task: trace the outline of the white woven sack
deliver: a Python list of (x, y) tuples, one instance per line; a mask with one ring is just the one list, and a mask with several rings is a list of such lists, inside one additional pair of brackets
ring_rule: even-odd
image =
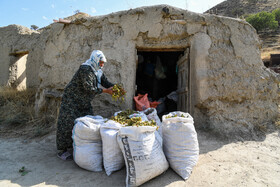
[(102, 137), (103, 162), (105, 171), (108, 176), (110, 176), (112, 172), (117, 171), (124, 167), (125, 163), (121, 150), (117, 142), (117, 134), (119, 130), (122, 126), (121, 124), (112, 120), (109, 120), (102, 125), (100, 129), (101, 139)]
[[(196, 164), (198, 160), (199, 154), (199, 147), (197, 138), (197, 134), (194, 127), (194, 123), (193, 119), (190, 114), (178, 111), (176, 111), (163, 116), (162, 126), (163, 128), (163, 149), (171, 168), (184, 179), (188, 179), (191, 173), (193, 168)], [(176, 115), (180, 116), (183, 115), (186, 117), (174, 117), (168, 118), (168, 116), (173, 116)]]
[(157, 110), (154, 108), (149, 108), (144, 111), (144, 112), (146, 115), (149, 121), (154, 120), (156, 123), (158, 127), (158, 130), (157, 130), (162, 138), (162, 124), (160, 120), (160, 119), (157, 114)]
[(86, 144), (79, 146), (75, 146), (73, 154), (75, 163), (80, 167), (87, 170), (97, 172), (99, 172), (103, 170), (102, 167), (102, 145), (101, 141), (99, 142), (94, 142), (87, 144)]
[(104, 119), (100, 116), (83, 116), (85, 117), (76, 118), (74, 127), (72, 131), (73, 147), (73, 157), (76, 164), (82, 168), (83, 168), (90, 171), (102, 171), (102, 145), (100, 133), (100, 128), (103, 124), (106, 119)]
[(117, 137), (118, 143), (122, 151), (125, 160), (127, 176), (126, 174), (126, 186), (129, 187), (138, 186), (161, 174), (168, 169), (169, 166), (162, 149), (160, 143), (155, 136), (156, 127), (147, 126), (132, 127), (124, 127), (120, 129)]
[(100, 116), (94, 116), (86, 115), (88, 116), (81, 117), (76, 119), (74, 123), (75, 123), (75, 136), (77, 136), (81, 139), (84, 140), (88, 140), (92, 141), (97, 140), (101, 140), (100, 134), (99, 129), (100, 131), (100, 125), (103, 124), (106, 119)]

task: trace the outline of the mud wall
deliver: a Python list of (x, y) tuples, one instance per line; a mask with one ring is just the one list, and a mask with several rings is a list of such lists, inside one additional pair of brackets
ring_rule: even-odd
[[(25, 72), (25, 87), (37, 87), (40, 85), (40, 81), (38, 77), (39, 68), (43, 60), (43, 49), (45, 45), (45, 40), (41, 41), (44, 37), (38, 31), (34, 31), (22, 26), (16, 25), (8, 25), (10, 26), (0, 28), (0, 66), (1, 64), (0, 73), (0, 86), (10, 86), (15, 82), (13, 77), (17, 77), (16, 75), (21, 72)], [(25, 56), (23, 55), (28, 54), (24, 60), (22, 59), (21, 63), (17, 64), (18, 60), (20, 60), (20, 57)], [(21, 65), (26, 62), (25, 66)], [(25, 67), (27, 69), (21, 69)], [(16, 83), (19, 85), (22, 83)]]
[[(1, 66), (6, 67), (7, 54), (16, 49), (21, 50), (28, 50), (29, 54), (27, 62), (30, 66), (26, 74), (34, 78), (27, 80), (27, 84), (38, 86), (36, 106), (38, 110), (47, 105), (47, 101), (59, 98), (64, 88), (80, 65), (88, 59), (92, 50), (99, 49), (103, 51), (109, 62), (105, 64), (104, 73), (113, 83), (122, 83), (127, 91), (127, 95), (124, 105), (119, 105), (113, 102), (109, 95), (103, 94), (94, 99), (93, 104), (95, 113), (107, 117), (119, 110), (132, 107), (135, 87), (135, 80), (137, 53), (137, 49), (183, 49), (190, 48), (191, 76), (192, 74), (191, 89), (192, 113), (194, 117), (196, 126), (210, 128), (222, 134), (229, 135), (234, 134), (243, 136), (254, 135), (254, 129), (261, 125), (271, 124), (278, 114), (279, 91), (278, 87), (279, 81), (279, 75), (264, 67), (260, 57), (260, 45), (258, 36), (253, 28), (246, 21), (205, 14), (198, 14), (164, 5), (149, 7), (144, 7), (97, 17), (84, 17), (74, 20), (69, 24), (54, 23), (38, 32), (22, 33), (18, 31), (9, 35), (13, 40), (7, 41), (1, 34), (7, 35), (5, 29), (14, 29), (15, 25), (4, 28), (0, 28), (2, 48), (1, 53)], [(28, 74), (31, 69), (34, 74)], [(7, 77), (4, 72), (3, 77)]]

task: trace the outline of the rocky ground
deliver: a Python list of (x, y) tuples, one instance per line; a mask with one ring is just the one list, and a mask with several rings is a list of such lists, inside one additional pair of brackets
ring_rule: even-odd
[[(187, 181), (182, 180), (171, 168), (163, 174), (142, 185), (146, 187), (167, 186), (171, 187), (180, 186), (206, 187), (211, 186), (219, 187), (230, 186), (236, 186), (240, 187), (245, 186), (262, 186), (277, 187), (280, 183), (280, 132), (276, 131), (269, 133), (261, 138), (257, 141), (242, 141), (226, 140), (221, 137), (216, 137), (209, 132), (199, 130), (198, 135), (200, 150), (199, 160), (197, 166), (195, 167), (191, 176)], [(0, 186), (7, 186), (11, 187), (24, 186), (81, 186), (85, 187), (90, 186), (106, 187), (113, 186), (125, 186), (126, 172), (124, 168), (108, 177), (104, 172), (95, 173), (87, 171), (77, 166), (74, 161), (63, 161), (56, 157), (55, 138), (55, 134), (52, 133), (43, 137), (34, 139), (27, 139), (23, 137), (9, 138), (1, 136), (0, 152)]]

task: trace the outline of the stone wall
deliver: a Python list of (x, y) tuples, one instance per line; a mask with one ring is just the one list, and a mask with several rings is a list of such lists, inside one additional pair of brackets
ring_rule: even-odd
[[(122, 83), (127, 91), (127, 96), (124, 104), (120, 106), (112, 101), (109, 95), (102, 94), (95, 98), (93, 104), (95, 113), (107, 117), (119, 110), (133, 107), (135, 84), (137, 51), (142, 49), (151, 50), (155, 49), (168, 50), (185, 49), (190, 48), (191, 78), (191, 110), (197, 127), (207, 127), (226, 135), (250, 136), (254, 135), (254, 128), (264, 124), (271, 124), (278, 114), (278, 101), (279, 97), (278, 90), (279, 76), (263, 66), (260, 56), (260, 45), (258, 36), (253, 28), (246, 21), (204, 14), (198, 14), (164, 5), (149, 7), (144, 7), (97, 17), (84, 17), (74, 20), (69, 24), (54, 23), (39, 31), (28, 31), (28, 35), (18, 31), (9, 33), (9, 29), (22, 28), (17, 26), (11, 26), (0, 28), (1, 56), (1, 66), (6, 67), (7, 55), (16, 49), (29, 51), (27, 63), (34, 74), (26, 74), (34, 78), (33, 82), (28, 83), (38, 86), (36, 106), (38, 111), (47, 105), (47, 101), (57, 99), (62, 93), (64, 88), (80, 65), (88, 59), (92, 50), (99, 49), (103, 51), (108, 61), (105, 65), (104, 72), (113, 83)], [(9, 41), (5, 38), (18, 38)]]

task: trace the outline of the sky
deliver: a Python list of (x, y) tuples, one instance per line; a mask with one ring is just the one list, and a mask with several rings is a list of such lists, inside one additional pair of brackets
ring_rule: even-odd
[(0, 27), (7, 26), (11, 24), (15, 24), (25, 26), (29, 28), (31, 25), (35, 25), (41, 28), (53, 23), (53, 19), (64, 18), (73, 15), (77, 10), (88, 14), (94, 16), (104, 15), (124, 10), (127, 10), (144, 6), (149, 6), (153, 5), (166, 4), (176, 7), (189, 10), (193, 12), (202, 13), (216, 5), (224, 1), (225, 0), (0, 0)]

